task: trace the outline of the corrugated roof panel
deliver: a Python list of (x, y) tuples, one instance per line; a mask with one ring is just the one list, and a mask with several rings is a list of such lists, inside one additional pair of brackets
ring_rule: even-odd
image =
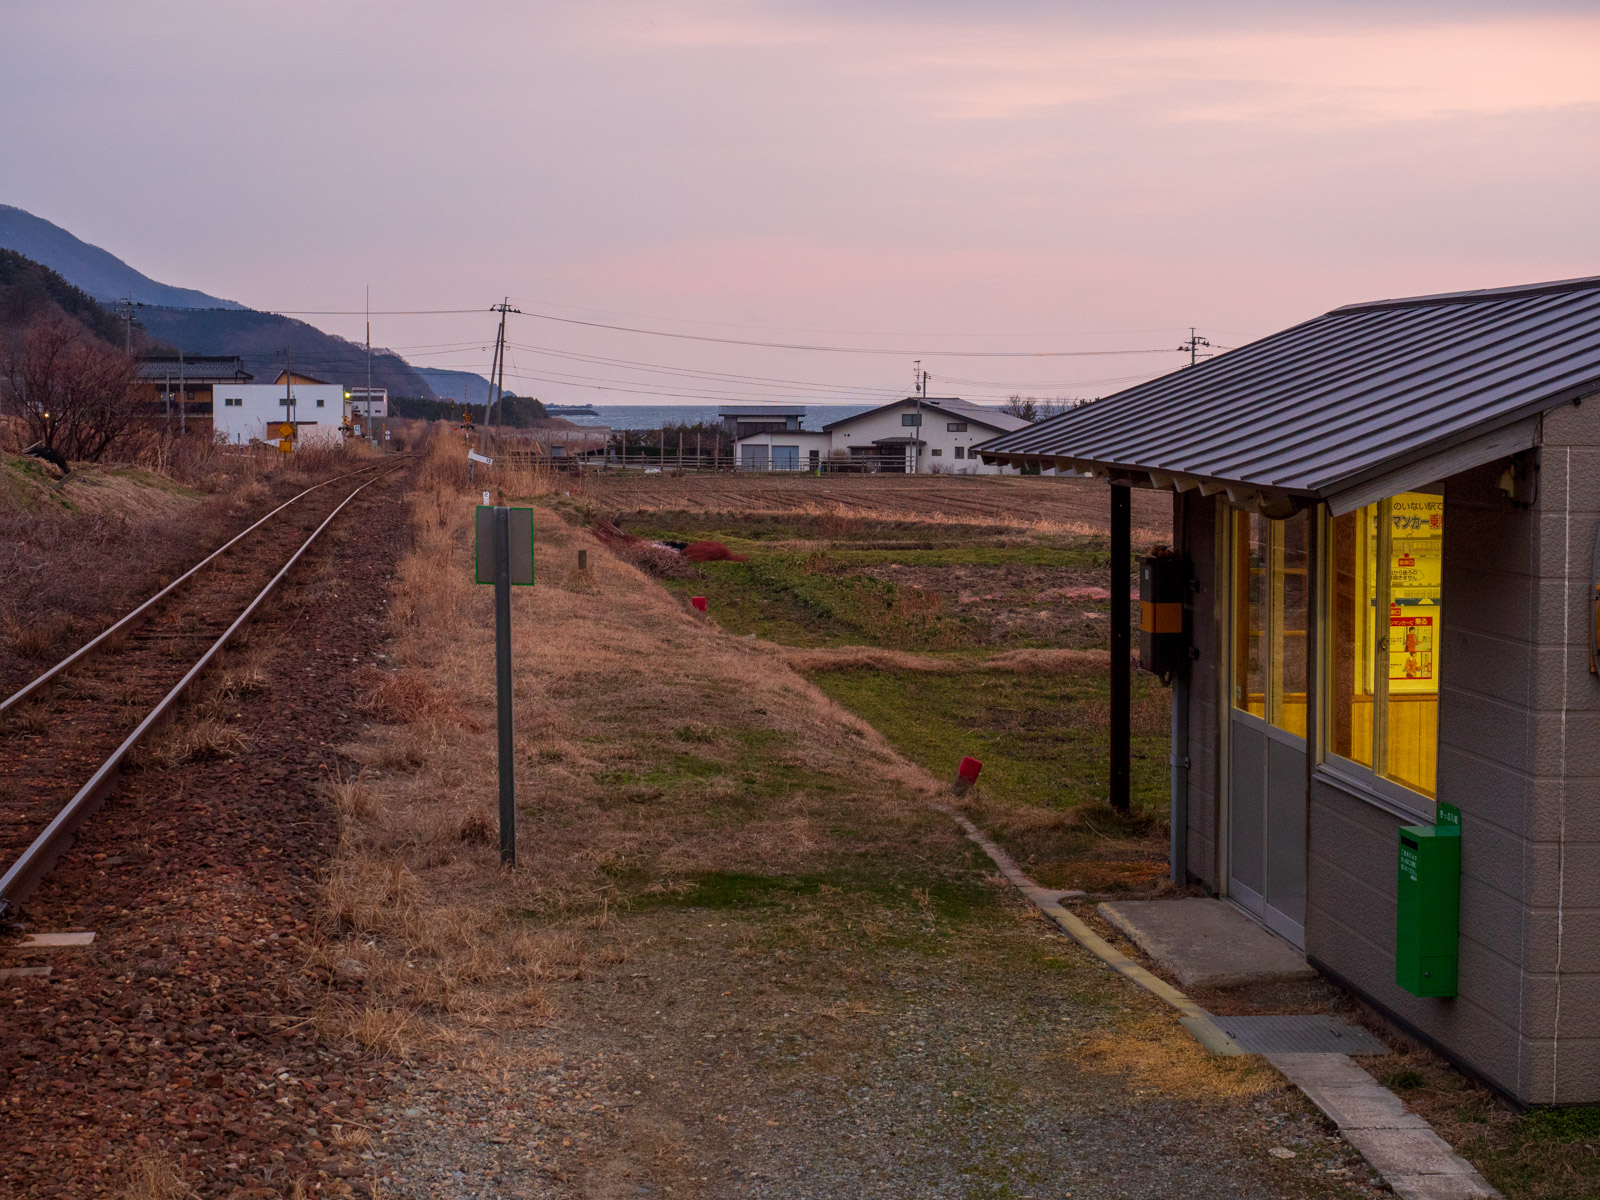
[(1600, 277), (1550, 284), (1347, 306), (1235, 350), (983, 444), (981, 454), (1074, 459), (1103, 466), (1190, 476), (1324, 496), (1354, 478), (1442, 448), (1600, 386)]

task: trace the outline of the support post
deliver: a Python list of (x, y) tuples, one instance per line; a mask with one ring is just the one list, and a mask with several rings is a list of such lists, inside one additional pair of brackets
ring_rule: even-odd
[[(1173, 690), (1169, 757), (1171, 793), (1169, 863), (1170, 876), (1175, 888), (1187, 887), (1188, 832), (1190, 671), (1187, 663), (1171, 677)], [(1174, 496), (1174, 549), (1183, 566), (1185, 581), (1190, 579), (1188, 544), (1189, 493), (1183, 492)], [(1186, 630), (1193, 630), (1192, 603), (1192, 588), (1185, 587), (1184, 616)]]
[(1118, 812), (1128, 812), (1130, 805), (1131, 742), (1131, 488), (1114, 483), (1111, 487), (1110, 537), (1110, 602), (1111, 614), (1110, 649), (1110, 804)]
[(516, 822), (512, 708), (512, 672), (511, 639), (509, 509), (503, 505), (495, 507), (492, 520), (496, 641), (500, 857), (503, 865), (514, 866), (516, 859)]

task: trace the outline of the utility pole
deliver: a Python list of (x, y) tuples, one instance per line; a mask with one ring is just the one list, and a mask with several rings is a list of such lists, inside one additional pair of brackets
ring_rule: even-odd
[(133, 313), (134, 303), (130, 297), (125, 297), (119, 302), (123, 309), (122, 318), (125, 324), (125, 353), (131, 356), (131, 347), (132, 329), (134, 321)]
[(378, 446), (378, 441), (372, 423), (372, 370), (370, 324), (370, 283), (366, 289), (366, 343), (367, 377), (365, 396), (365, 432), (372, 441), (374, 446)]
[(285, 404), (287, 419), (292, 427), (295, 423), (294, 419), (295, 413), (294, 396), (292, 388), (292, 347), (286, 346), (285, 353), (286, 359), (285, 382), (286, 389)]
[(1197, 336), (1195, 328), (1191, 326), (1190, 337), (1178, 347), (1179, 352), (1187, 350), (1190, 355), (1190, 367), (1196, 365), (1198, 358), (1198, 348), (1203, 347), (1210, 348), (1212, 344), (1207, 339)]
[(186, 397), (185, 374), (184, 354), (180, 347), (179, 354), (179, 402), (180, 424), (180, 436), (184, 436), (186, 432)]
[(520, 310), (509, 305), (509, 296), (499, 304), (491, 307), (491, 311), (497, 311), (500, 315), (494, 360), (491, 367), (490, 384), (493, 390), (492, 397), (486, 394), (485, 424), (489, 425), (491, 410), (496, 410), (496, 415), (503, 419), (503, 413), (499, 413), (497, 409), (503, 392), (503, 382), (505, 362), (505, 334), (506, 314), (513, 312), (520, 314)]
[(922, 424), (923, 420), (922, 403), (926, 388), (927, 374), (920, 366), (920, 360), (914, 360), (914, 385), (916, 400), (916, 426), (914, 430), (913, 449), (913, 474), (920, 473), (920, 457), (922, 445)]

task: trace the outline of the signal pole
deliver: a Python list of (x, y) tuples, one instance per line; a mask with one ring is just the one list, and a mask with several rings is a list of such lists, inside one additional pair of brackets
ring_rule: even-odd
[(371, 395), (372, 389), (372, 370), (370, 324), (370, 283), (366, 289), (366, 343), (367, 379), (365, 397), (365, 433), (372, 440), (374, 447), (378, 446), (378, 441), (372, 425)]

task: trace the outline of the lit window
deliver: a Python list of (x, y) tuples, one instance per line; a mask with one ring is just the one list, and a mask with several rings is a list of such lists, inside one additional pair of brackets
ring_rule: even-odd
[(966, 422), (949, 422), (947, 425), (947, 432), (967, 432), (968, 426)]
[(1271, 520), (1259, 514), (1235, 513), (1234, 641), (1233, 706), (1252, 714), (1285, 731), (1302, 737), (1306, 736), (1308, 514), (1303, 513), (1285, 520)]
[(921, 414), (917, 413), (904, 413), (902, 416), (902, 427), (911, 427), (920, 426), (922, 422)]
[(1435, 493), (1406, 492), (1335, 519), (1332, 524), (1330, 586), (1332, 594), (1330, 752), (1431, 798), (1435, 793), (1441, 624), (1443, 496)]

